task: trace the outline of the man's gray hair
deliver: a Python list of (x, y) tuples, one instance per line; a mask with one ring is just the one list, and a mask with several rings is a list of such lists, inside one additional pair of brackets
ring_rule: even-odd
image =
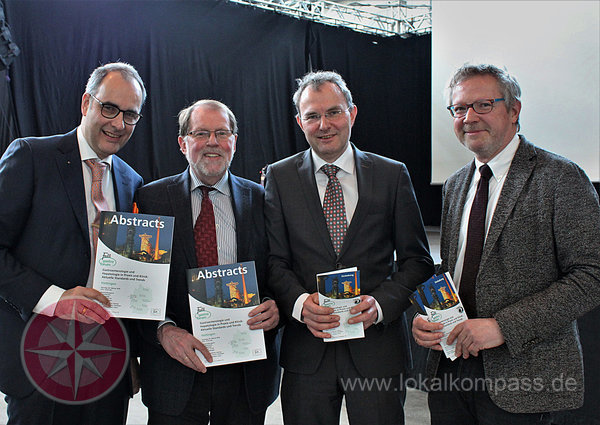
[(455, 87), (466, 80), (476, 76), (482, 76), (489, 75), (495, 78), (502, 93), (507, 110), (511, 109), (517, 101), (520, 101), (521, 93), (521, 89), (515, 77), (509, 74), (506, 69), (501, 69), (493, 64), (470, 64), (466, 63), (457, 70), (449, 82), (447, 92), (447, 99), (449, 107), (452, 103), (452, 98)]
[(298, 114), (300, 113), (299, 104), (300, 98), (304, 90), (309, 86), (315, 90), (317, 90), (325, 83), (329, 82), (338, 86), (345, 98), (348, 108), (350, 108), (354, 106), (351, 93), (348, 88), (343, 78), (338, 73), (331, 71), (318, 71), (314, 72), (310, 72), (303, 76), (303, 77), (296, 80), (298, 87), (293, 96), (293, 101)]
[(109, 63), (96, 68), (91, 74), (87, 82), (85, 90), (87, 94), (96, 95), (103, 80), (110, 72), (120, 72), (124, 79), (136, 81), (140, 86), (142, 93), (142, 107), (146, 99), (146, 89), (140, 76), (136, 69), (130, 64), (122, 62), (116, 62), (114, 63)]
[(195, 102), (189, 106), (181, 110), (178, 115), (179, 129), (179, 136), (184, 137), (189, 133), (190, 118), (194, 110), (201, 106), (207, 107), (213, 110), (220, 110), (225, 112), (228, 118), (230, 129), (234, 134), (238, 134), (238, 124), (235, 116), (228, 106), (223, 103), (216, 100), (208, 99), (203, 99)]

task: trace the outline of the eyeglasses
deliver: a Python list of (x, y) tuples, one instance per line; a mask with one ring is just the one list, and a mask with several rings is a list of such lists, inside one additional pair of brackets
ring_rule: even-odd
[(469, 108), (473, 108), (474, 111), (479, 114), (486, 114), (492, 111), (494, 106), (494, 102), (504, 101), (504, 98), (497, 98), (495, 99), (482, 99), (470, 104), (459, 104), (448, 106), (447, 108), (452, 116), (452, 117), (457, 118), (464, 117), (467, 113)]
[(123, 119), (124, 123), (130, 125), (134, 125), (138, 122), (142, 115), (132, 111), (126, 111), (122, 110), (115, 105), (108, 103), (104, 103), (99, 100), (92, 94), (89, 95), (101, 105), (101, 115), (105, 118), (109, 119), (113, 119), (118, 116), (122, 111), (123, 115)]
[(219, 129), (221, 130), (208, 131), (210, 130), (197, 130), (186, 133), (193, 138), (200, 141), (207, 141), (210, 137), (213, 132), (215, 137), (218, 141), (225, 141), (234, 134), (231, 130)]
[(346, 109), (333, 109), (326, 112), (322, 115), (317, 113), (311, 113), (307, 114), (301, 118), (302, 121), (309, 124), (320, 122), (323, 116), (329, 121), (333, 121), (339, 119), (343, 113), (351, 109), (353, 107), (349, 107)]

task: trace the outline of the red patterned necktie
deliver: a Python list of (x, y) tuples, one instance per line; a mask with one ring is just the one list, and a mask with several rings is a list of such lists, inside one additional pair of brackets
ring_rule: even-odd
[(100, 212), (109, 210), (108, 203), (103, 194), (102, 189), (102, 179), (107, 166), (105, 163), (101, 162), (97, 159), (89, 159), (84, 161), (90, 169), (92, 173), (91, 196), (92, 201), (96, 209), (96, 215), (92, 224), (91, 223), (92, 231), (93, 253), (95, 257), (98, 237), (99, 233), (100, 217)]
[(216, 189), (206, 186), (200, 186), (202, 194), (201, 210), (194, 227), (194, 235), (196, 254), (198, 267), (205, 267), (218, 265), (218, 257), (216, 235), (216, 229), (213, 204), (209, 196), (209, 192)]
[(341, 185), (336, 175), (340, 168), (330, 164), (325, 164), (320, 168), (329, 178), (326, 188), (323, 204), (323, 209), (332, 243), (336, 254), (339, 255), (343, 242), (347, 226), (347, 221), (343, 193)]
[(459, 295), (469, 318), (473, 318), (477, 317), (476, 303), (475, 284), (479, 269), (485, 238), (485, 223), (489, 193), (489, 180), (493, 175), (492, 171), (488, 165), (485, 164), (479, 168), (481, 177), (478, 183), (476, 194), (472, 204), (468, 225), (466, 246), (464, 260), (459, 289)]

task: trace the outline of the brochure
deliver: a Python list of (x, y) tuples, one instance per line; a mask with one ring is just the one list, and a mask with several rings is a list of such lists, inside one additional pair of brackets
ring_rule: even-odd
[(409, 298), (420, 314), (427, 316), (427, 320), (431, 322), (438, 322), (444, 324), (442, 341), (440, 343), (447, 358), (455, 361), (455, 342), (451, 345), (446, 342), (448, 336), (457, 324), (468, 319), (465, 311), (451, 277), (449, 273), (445, 273), (441, 275), (435, 275), (422, 284), (419, 285), (416, 290)]
[(174, 223), (174, 218), (153, 215), (103, 211), (101, 216), (93, 282), (93, 287), (105, 295), (111, 302), (111, 307), (107, 309), (114, 317), (140, 319), (164, 320), (165, 316)]
[(187, 270), (190, 310), (192, 318), (193, 335), (205, 345), (213, 357), (213, 363), (207, 362), (202, 353), (196, 350), (199, 357), (207, 367), (265, 359), (266, 353), (263, 329), (251, 330), (247, 324), (249, 312), (260, 304), (260, 300), (254, 261), (199, 268)]
[(360, 303), (360, 273), (356, 267), (353, 267), (334, 271), (316, 274), (319, 302), (320, 305), (334, 308), (334, 314), (340, 315), (340, 326), (335, 328), (324, 331), (331, 334), (331, 338), (325, 338), (324, 342), (330, 342), (364, 337), (364, 332), (363, 323), (348, 324), (348, 319), (354, 316), (349, 311), (352, 307)]

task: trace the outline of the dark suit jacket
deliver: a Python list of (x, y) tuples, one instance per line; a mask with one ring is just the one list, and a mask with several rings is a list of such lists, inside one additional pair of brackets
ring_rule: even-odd
[[(485, 243), (476, 284), (477, 313), (480, 318), (492, 317), (497, 320), (506, 342), (502, 346), (482, 351), (486, 378), (504, 380), (505, 390), (501, 390), (501, 380), (496, 388), (488, 388), (489, 395), (499, 407), (511, 412), (544, 412), (579, 407), (583, 399), (583, 368), (576, 319), (600, 303), (600, 209), (596, 192), (584, 172), (575, 164), (564, 158), (536, 147), (520, 135), (521, 141), (511, 165), (493, 216)], [(443, 197), (441, 248), (442, 269), (453, 273), (456, 263), (459, 231), (466, 195), (475, 167), (472, 161), (449, 178), (444, 186)], [(433, 375), (438, 364), (439, 352), (430, 352), (429, 376)]]
[[(15, 397), (22, 397), (34, 390), (22, 369), (19, 349), (22, 333), (34, 307), (51, 284), (67, 289), (80, 285), (85, 286), (88, 277), (91, 253), (81, 159), (77, 142), (76, 129), (66, 134), (39, 138), (24, 138), (13, 141), (0, 160), (0, 342), (0, 391)], [(118, 157), (114, 156), (112, 169), (117, 210), (130, 212), (135, 189), (142, 185), (142, 178)]]
[[(139, 189), (136, 196), (140, 212), (170, 216), (175, 216), (175, 222), (167, 306), (167, 316), (179, 326), (192, 334), (192, 328), (188, 297), (186, 270), (198, 267), (195, 253), (191, 212), (189, 167), (183, 173), (156, 181)], [(143, 337), (141, 352), (142, 397), (145, 405), (163, 414), (176, 415), (181, 413), (189, 399), (196, 372), (171, 358), (158, 343), (156, 336), (157, 321), (140, 321)], [(263, 216), (264, 190), (260, 185), (230, 174), (229, 179), (236, 225), (237, 261), (255, 261), (260, 294), (263, 299), (268, 293), (265, 285), (266, 279), (267, 243)], [(276, 343), (277, 330), (264, 332), (268, 359), (244, 363), (245, 386), (251, 409), (256, 412), (264, 411), (277, 398), (279, 383), (278, 349)]]
[[(316, 274), (346, 267), (357, 266), (360, 271), (361, 294), (372, 295), (382, 307), (383, 323), (371, 326), (365, 331), (365, 338), (348, 341), (351, 356), (359, 372), (366, 377), (379, 377), (396, 375), (401, 372), (405, 350), (400, 337), (400, 319), (403, 312), (410, 304), (408, 298), (416, 286), (433, 275), (433, 265), (420, 213), (408, 172), (404, 164), (371, 153), (363, 152), (354, 147), (359, 196), (357, 207), (348, 228), (339, 257), (335, 254), (330, 238), (317, 189), (310, 149), (269, 166), (266, 181), (266, 219), (270, 246), (269, 267), (269, 282), (283, 316), (288, 317), (282, 341), (281, 364), (287, 370), (298, 373), (315, 373), (328, 344), (312, 335), (305, 325), (292, 318), (293, 305), (301, 294), (316, 292)], [(397, 271), (393, 271), (395, 250), (397, 255)]]

